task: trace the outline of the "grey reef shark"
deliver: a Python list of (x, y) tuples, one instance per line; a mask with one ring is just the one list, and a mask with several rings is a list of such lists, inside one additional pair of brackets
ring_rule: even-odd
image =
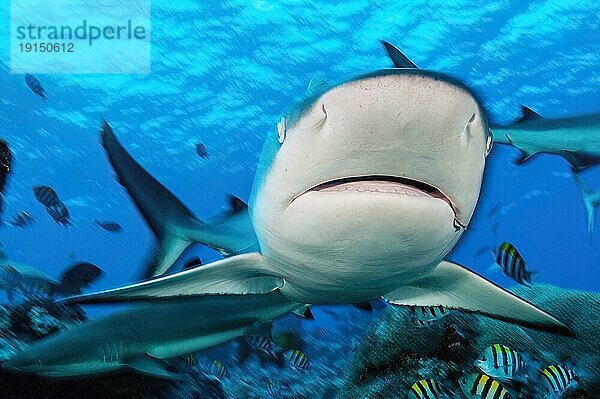
[(573, 171), (578, 172), (600, 162), (600, 114), (594, 114), (556, 119), (549, 119), (541, 117), (538, 113), (525, 106), (521, 106), (522, 117), (514, 123), (507, 126), (493, 126), (494, 142), (514, 146), (520, 151), (520, 155), (516, 160), (516, 164), (521, 164), (540, 153), (547, 153), (561, 156), (569, 162)]
[[(174, 355), (193, 352), (246, 333), (291, 310), (301, 313), (310, 304), (363, 303), (383, 297), (391, 306), (442, 306), (469, 311), (551, 333), (573, 335), (567, 326), (549, 314), (460, 265), (444, 259), (468, 226), (479, 198), (485, 164), (493, 143), (485, 111), (476, 96), (461, 82), (444, 74), (419, 69), (393, 46), (385, 45), (396, 67), (360, 75), (333, 86), (313, 81), (305, 98), (284, 115), (265, 141), (248, 206), (236, 206), (236, 211), (204, 222), (147, 172), (122, 148), (108, 123), (103, 124), (101, 140), (120, 181), (158, 238), (157, 252), (146, 268), (146, 281), (119, 288), (67, 298), (64, 302), (81, 304), (139, 302), (124, 316), (114, 316), (83, 326), (79, 332), (65, 332), (34, 345), (32, 349), (13, 358), (3, 366), (42, 374), (51, 369), (71, 375), (105, 370), (109, 360), (113, 371), (128, 367), (156, 375), (157, 363)], [(165, 274), (191, 243), (199, 243), (219, 251), (225, 259), (171, 274)], [(66, 344), (73, 346), (99, 346), (105, 350), (87, 349), (85, 359)]]

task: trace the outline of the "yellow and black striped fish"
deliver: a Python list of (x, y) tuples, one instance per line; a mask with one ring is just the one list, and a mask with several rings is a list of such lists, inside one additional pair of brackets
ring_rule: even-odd
[(486, 348), (475, 362), (475, 366), (488, 375), (503, 380), (510, 380), (523, 371), (525, 365), (522, 355), (518, 352), (504, 345), (495, 344)]
[(245, 339), (248, 344), (255, 349), (275, 357), (272, 347), (272, 342), (270, 338), (259, 336), (246, 336)]
[(408, 394), (408, 399), (440, 399), (444, 397), (437, 384), (435, 380), (431, 379), (424, 379), (414, 383), (411, 387)]
[(504, 274), (518, 283), (525, 285), (531, 285), (533, 276), (537, 272), (531, 272), (527, 270), (527, 265), (515, 246), (507, 242), (503, 242), (495, 252), (497, 265), (501, 268)]
[(576, 384), (575, 375), (572, 369), (561, 365), (550, 365), (542, 370), (543, 383), (543, 387), (546, 397), (558, 397)]
[(464, 394), (470, 399), (511, 399), (512, 395), (506, 390), (500, 382), (487, 375), (482, 373), (472, 374), (464, 377), (459, 380), (459, 383)]
[(302, 352), (298, 350), (289, 350), (284, 352), (284, 356), (291, 364), (294, 368), (304, 370), (309, 368), (310, 364), (308, 357)]

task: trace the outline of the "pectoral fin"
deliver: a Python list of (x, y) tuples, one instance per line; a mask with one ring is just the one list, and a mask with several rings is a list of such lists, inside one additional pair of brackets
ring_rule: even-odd
[(132, 369), (142, 374), (164, 379), (175, 380), (180, 380), (184, 377), (176, 373), (170, 372), (166, 369), (166, 365), (161, 360), (149, 355), (141, 355), (141, 356), (133, 358), (127, 360), (126, 364)]
[(540, 330), (569, 336), (573, 335), (572, 331), (564, 324), (549, 314), (469, 270), (451, 262), (444, 261), (429, 274), (425, 277), (384, 296), (385, 300), (392, 304), (412, 306), (436, 306), (441, 305), (445, 307), (465, 310), (480, 313), (489, 317), (514, 323)]
[(250, 251), (257, 247), (257, 240), (251, 223), (247, 206), (238, 198), (229, 198), (233, 210), (226, 215), (208, 223), (203, 223), (172, 193), (163, 185), (149, 174), (125, 149), (117, 139), (110, 125), (104, 121), (101, 134), (101, 142), (122, 186), (126, 189), (140, 212), (157, 237), (157, 248), (142, 277), (151, 277), (164, 274), (182, 254), (190, 244), (195, 241), (212, 248), (225, 255), (233, 255)]
[(254, 294), (264, 294), (274, 291), (283, 286), (283, 280), (271, 274), (265, 269), (262, 256), (258, 253), (249, 253), (235, 256), (185, 271), (124, 287), (91, 294), (66, 298), (63, 302), (70, 303), (102, 303), (136, 301), (143, 301), (195, 296), (227, 294), (231, 295)]

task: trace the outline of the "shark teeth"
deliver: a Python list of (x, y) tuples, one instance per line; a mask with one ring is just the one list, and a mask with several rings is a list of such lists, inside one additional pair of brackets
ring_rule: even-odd
[(372, 181), (360, 181), (346, 182), (333, 185), (329, 185), (318, 187), (315, 191), (326, 192), (367, 192), (386, 193), (407, 195), (414, 196), (424, 196), (431, 197), (431, 195), (415, 187), (396, 182), (374, 180)]

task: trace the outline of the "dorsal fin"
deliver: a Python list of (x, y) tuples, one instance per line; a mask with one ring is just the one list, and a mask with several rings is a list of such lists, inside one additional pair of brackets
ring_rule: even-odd
[(382, 45), (383, 44), (387, 52), (393, 63), (396, 68), (413, 68), (418, 69), (418, 67), (409, 59), (396, 47), (390, 43), (386, 41), (382, 41)]
[(516, 122), (522, 122), (530, 120), (542, 119), (542, 117), (537, 113), (528, 107), (523, 105), (521, 105), (521, 111), (522, 115), (520, 119)]
[(327, 82), (323, 79), (319, 77), (312, 77), (307, 88), (307, 92), (310, 92), (319, 87), (327, 85)]

